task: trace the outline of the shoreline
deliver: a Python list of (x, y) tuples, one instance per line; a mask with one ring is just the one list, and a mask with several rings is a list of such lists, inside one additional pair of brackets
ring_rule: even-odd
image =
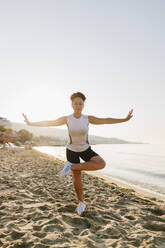
[[(135, 191), (137, 195), (138, 196), (143, 197), (150, 200), (157, 202), (158, 200), (159, 204), (165, 205), (165, 196), (162, 195), (155, 192), (150, 192), (152, 191), (142, 188), (141, 188), (135, 185), (129, 184), (127, 183), (112, 177), (111, 178), (104, 175), (99, 175), (101, 174), (96, 172), (98, 171), (82, 171), (90, 175), (92, 175), (101, 178), (105, 180), (105, 182), (112, 183), (113, 183), (120, 187), (127, 189), (131, 189)], [(34, 148), (33, 150), (42, 154), (46, 156), (46, 157), (50, 157), (51, 159), (55, 159), (55, 161), (60, 162), (60, 164), (64, 165), (65, 161), (57, 158), (53, 155), (50, 155), (46, 153), (42, 152), (39, 151)]]
[(151, 192), (146, 189), (141, 188), (137, 186), (130, 184), (128, 184), (122, 181), (122, 183), (120, 180), (113, 178), (107, 177), (103, 175), (98, 174), (96, 171), (84, 171), (87, 173), (91, 175), (97, 176), (101, 178), (106, 179), (104, 180), (110, 183), (113, 183), (119, 186), (120, 187), (128, 189), (133, 189), (136, 193), (139, 196), (147, 198), (145, 199), (150, 199), (154, 201), (154, 197), (156, 202), (157, 201), (158, 201), (164, 205), (165, 203), (165, 196), (162, 195), (155, 192)]

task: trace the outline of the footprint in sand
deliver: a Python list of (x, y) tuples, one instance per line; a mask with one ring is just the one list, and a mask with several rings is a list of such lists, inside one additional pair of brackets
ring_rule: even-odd
[(54, 231), (63, 232), (64, 231), (64, 227), (62, 225), (56, 224), (57, 225), (50, 224), (52, 225), (47, 225), (42, 228), (43, 231), (46, 232), (56, 232)]
[(13, 240), (19, 239), (25, 235), (25, 232), (19, 232), (15, 230), (13, 230), (10, 234)]
[(125, 215), (124, 218), (126, 218), (130, 220), (136, 220), (136, 218), (132, 215)]
[(164, 219), (161, 215), (161, 217), (150, 214), (146, 214), (148, 215), (143, 216), (143, 219), (146, 221), (154, 221), (161, 222), (165, 223), (165, 217)]
[[(57, 245), (57, 243), (65, 244), (63, 243), (67, 242), (66, 243), (70, 242), (68, 238), (67, 238), (62, 235), (59, 236), (59, 234), (54, 233), (51, 235), (47, 235), (46, 238), (45, 238), (41, 240), (41, 244), (50, 245), (47, 247), (50, 247), (52, 245)], [(64, 247), (68, 247), (67, 244), (66, 246), (62, 246)], [(59, 246), (54, 246), (57, 247)]]
[(53, 217), (53, 218), (45, 222), (44, 221), (43, 227), (44, 225), (55, 224), (60, 224), (60, 226), (63, 222), (57, 217), (58, 218), (54, 217), (56, 218)]
[(76, 212), (75, 211), (76, 206), (74, 205), (69, 204), (65, 206), (63, 206), (58, 208), (58, 212), (64, 212), (68, 213), (68, 212), (72, 213)]
[(48, 245), (42, 244), (40, 243), (36, 243), (34, 247), (35, 248), (50, 248), (50, 246)]
[(150, 211), (154, 214), (158, 216), (161, 216), (165, 214), (165, 210), (158, 208), (150, 208)]
[(73, 227), (79, 227), (81, 229), (89, 228), (90, 227), (90, 223), (89, 223), (88, 219), (86, 219), (82, 217), (74, 217), (72, 214), (71, 216), (67, 215), (62, 215), (62, 219), (68, 224)]
[(33, 236), (35, 236), (42, 239), (43, 238), (48, 234), (45, 232), (33, 232)]
[(145, 208), (140, 208), (145, 211), (149, 211), (153, 214), (159, 216), (165, 215), (165, 210), (158, 207), (150, 207), (152, 208), (147, 207)]
[(117, 239), (121, 237), (122, 235), (122, 234), (117, 227), (116, 229), (112, 227), (107, 227), (109, 228), (104, 228), (104, 229), (100, 231), (102, 232), (99, 232), (100, 239), (101, 238), (109, 239), (109, 238), (113, 239)]
[(160, 231), (165, 232), (165, 224), (162, 224), (154, 222), (149, 222), (145, 224), (144, 223), (143, 227), (149, 230), (154, 231)]
[(42, 225), (33, 225), (33, 230), (38, 231), (40, 231), (42, 229)]
[(40, 210), (44, 212), (45, 211), (50, 209), (52, 208), (45, 204), (42, 206), (38, 207)]

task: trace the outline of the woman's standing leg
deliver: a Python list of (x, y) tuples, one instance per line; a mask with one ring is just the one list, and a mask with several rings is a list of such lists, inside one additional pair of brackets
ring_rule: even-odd
[(72, 171), (73, 173), (73, 182), (76, 194), (77, 194), (78, 201), (83, 201), (83, 187), (82, 182), (81, 171), (76, 170)]
[[(74, 187), (78, 200), (79, 201), (83, 201), (83, 189), (82, 182), (81, 171), (77, 170), (72, 170), (73, 178), (73, 183)], [(80, 163), (79, 153), (77, 152), (72, 151), (68, 149), (66, 149), (66, 154), (67, 160), (71, 162), (72, 163)]]

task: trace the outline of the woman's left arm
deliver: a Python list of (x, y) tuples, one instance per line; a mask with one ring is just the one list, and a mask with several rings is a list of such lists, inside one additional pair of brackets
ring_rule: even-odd
[(133, 115), (132, 116), (133, 109), (130, 111), (129, 112), (126, 118), (119, 119), (113, 118), (100, 118), (93, 116), (88, 116), (89, 123), (98, 125), (105, 124), (113, 124), (118, 123), (125, 122), (131, 119)]

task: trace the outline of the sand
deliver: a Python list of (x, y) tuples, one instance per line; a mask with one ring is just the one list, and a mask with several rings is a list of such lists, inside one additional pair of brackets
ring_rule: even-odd
[(77, 198), (74, 189), (72, 179), (72, 175), (67, 176), (64, 180), (60, 180), (59, 174), (65, 163), (60, 160), (33, 150), (16, 149), (11, 148), (9, 149), (0, 149), (0, 247), (27, 248), (32, 247), (36, 248), (49, 247), (84, 248), (88, 247), (97, 248), (111, 247), (124, 248), (142, 247), (153, 248), (157, 247), (160, 248), (165, 248), (165, 208), (163, 200), (150, 197), (146, 198), (143, 194), (139, 195), (134, 189), (119, 186), (119, 184), (109, 181), (95, 175), (91, 175), (84, 171), (82, 176), (84, 193), (84, 200), (87, 206), (86, 211), (79, 215), (75, 211), (77, 204)]

